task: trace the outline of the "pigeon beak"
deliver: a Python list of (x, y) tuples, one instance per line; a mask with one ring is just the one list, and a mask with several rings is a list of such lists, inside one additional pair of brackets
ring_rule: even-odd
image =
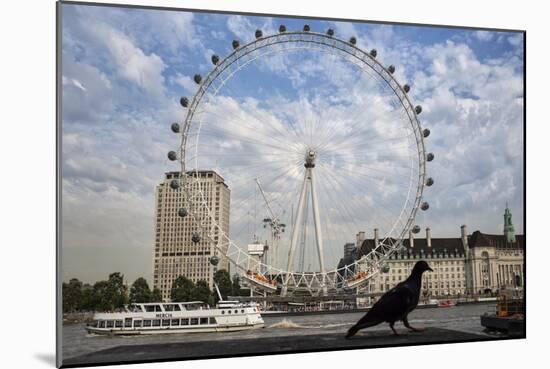
[(429, 267), (428, 268), (427, 270), (431, 271), (432, 273), (433, 271), (433, 269)]

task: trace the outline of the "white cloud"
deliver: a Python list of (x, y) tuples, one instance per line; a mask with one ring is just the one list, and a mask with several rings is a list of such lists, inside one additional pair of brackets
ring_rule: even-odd
[(173, 79), (173, 82), (184, 88), (186, 92), (191, 94), (195, 93), (197, 89), (197, 85), (191, 77), (182, 75), (178, 73)]
[(237, 15), (232, 15), (228, 17), (227, 24), (229, 30), (242, 41), (249, 41), (253, 39), (256, 28), (251, 22), (248, 17)]
[(147, 55), (138, 47), (133, 44), (130, 38), (119, 32), (104, 25), (96, 28), (96, 33), (98, 40), (102, 40), (103, 44), (109, 51), (113, 61), (117, 68), (117, 73), (124, 78), (136, 84), (143, 90), (157, 96), (163, 95), (164, 91), (164, 78), (162, 73), (166, 66), (162, 59), (154, 53)]
[(511, 36), (507, 38), (508, 42), (512, 45), (518, 47), (516, 46), (522, 45), (523, 41), (523, 34), (518, 33), (517, 35)]
[(476, 31), (475, 30), (474, 35), (479, 41), (487, 42), (492, 40), (494, 36), (494, 32), (486, 31)]

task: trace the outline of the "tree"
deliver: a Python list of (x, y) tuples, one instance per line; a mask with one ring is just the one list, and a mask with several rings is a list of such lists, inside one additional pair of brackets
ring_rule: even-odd
[(106, 311), (112, 311), (122, 307), (127, 303), (128, 299), (127, 287), (124, 283), (123, 275), (118, 272), (109, 275), (109, 279), (106, 281), (99, 281), (95, 283), (93, 288), (94, 292), (94, 305), (97, 310)]
[(90, 303), (94, 310), (102, 311), (106, 311), (111, 309), (110, 304), (108, 300), (107, 294), (108, 282), (106, 281), (99, 281), (94, 284), (93, 289), (92, 297)]
[(62, 288), (62, 298), (63, 312), (73, 312), (80, 309), (80, 307), (82, 296), (82, 282), (75, 278), (73, 278), (67, 283), (63, 283)]
[(95, 296), (93, 287), (89, 284), (84, 284), (82, 288), (81, 302), (80, 305), (79, 309), (82, 311), (92, 311), (96, 310), (95, 301)]
[(172, 283), (171, 293), (171, 297), (172, 301), (178, 302), (182, 302), (191, 301), (193, 296), (193, 291), (195, 287), (194, 283), (190, 280), (184, 276), (180, 276)]
[(162, 302), (162, 293), (159, 288), (154, 288), (151, 294), (151, 297), (150, 302)]
[(146, 303), (151, 301), (152, 294), (147, 282), (144, 278), (140, 277), (140, 278), (136, 279), (132, 285), (130, 290), (129, 301), (132, 303)]
[(207, 282), (203, 280), (199, 280), (196, 284), (195, 288), (193, 289), (192, 300), (202, 301), (208, 303), (210, 306), (213, 302), (213, 300), (212, 293)]
[(107, 293), (111, 307), (111, 310), (117, 309), (122, 307), (126, 304), (128, 300), (127, 293), (127, 287), (124, 283), (123, 275), (121, 273), (117, 272), (109, 275)]
[[(228, 296), (233, 294), (233, 288), (230, 275), (228, 271), (224, 269), (220, 269), (214, 274), (213, 281), (217, 284), (223, 299), (226, 299)], [(216, 303), (219, 299), (217, 293), (213, 293)]]

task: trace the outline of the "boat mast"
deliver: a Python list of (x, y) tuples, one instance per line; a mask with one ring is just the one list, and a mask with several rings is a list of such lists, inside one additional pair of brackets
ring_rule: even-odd
[(214, 283), (215, 288), (217, 292), (219, 299), (219, 301), (223, 302), (223, 298), (221, 294), (218, 286), (217, 283)]

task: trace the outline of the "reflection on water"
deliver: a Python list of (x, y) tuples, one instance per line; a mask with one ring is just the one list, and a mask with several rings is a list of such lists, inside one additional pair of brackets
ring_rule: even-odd
[[(302, 316), (276, 317), (264, 316), (266, 328), (239, 332), (170, 334), (133, 336), (116, 336), (112, 337), (87, 334), (83, 325), (79, 324), (63, 326), (63, 358), (73, 357), (121, 345), (132, 345), (180, 342), (223, 340), (238, 338), (256, 338), (291, 335), (301, 335), (325, 333), (345, 333), (349, 327), (362, 317), (365, 313), (345, 313), (341, 314), (311, 315)], [(415, 310), (409, 316), (409, 321), (413, 326), (426, 327), (436, 327), (478, 334), (483, 334), (483, 328), (480, 324), (480, 315), (486, 312), (494, 312), (494, 303), (479, 305), (466, 305), (447, 308), (432, 308)], [(364, 330), (386, 330), (391, 332), (387, 324), (383, 324)], [(403, 326), (398, 323), (396, 326), (397, 330), (404, 330)]]

